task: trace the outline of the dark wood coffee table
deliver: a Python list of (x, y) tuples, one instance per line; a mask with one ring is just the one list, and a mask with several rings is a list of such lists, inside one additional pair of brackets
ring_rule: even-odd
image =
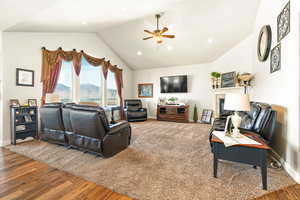
[(217, 137), (213, 135), (212, 138), (212, 148), (214, 157), (213, 160), (213, 175), (216, 179), (217, 177), (218, 159), (226, 160), (236, 162), (238, 162), (251, 165), (256, 167), (257, 166), (261, 167), (262, 187), (265, 190), (267, 190), (267, 152), (271, 149), (258, 135), (251, 133), (243, 133), (247, 136), (256, 141), (262, 145), (237, 145), (229, 147), (225, 147), (223, 142)]

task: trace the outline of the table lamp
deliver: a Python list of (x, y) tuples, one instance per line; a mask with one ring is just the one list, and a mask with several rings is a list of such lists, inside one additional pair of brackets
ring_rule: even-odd
[(238, 114), (239, 111), (250, 111), (250, 106), (249, 95), (245, 94), (231, 93), (229, 93), (225, 95), (224, 111), (225, 110), (227, 110), (234, 111), (234, 115), (231, 116), (231, 120), (234, 127), (232, 134), (233, 137), (238, 137), (240, 133), (240, 131), (239, 129), (242, 119)]

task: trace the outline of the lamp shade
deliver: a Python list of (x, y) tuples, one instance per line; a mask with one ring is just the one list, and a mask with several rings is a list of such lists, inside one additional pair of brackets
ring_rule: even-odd
[(52, 94), (48, 93), (46, 94), (46, 98), (45, 102), (48, 103), (57, 103), (61, 102), (60, 98), (58, 94)]
[(250, 106), (249, 95), (245, 94), (229, 93), (225, 95), (225, 101), (224, 108), (225, 110), (238, 111), (250, 111)]

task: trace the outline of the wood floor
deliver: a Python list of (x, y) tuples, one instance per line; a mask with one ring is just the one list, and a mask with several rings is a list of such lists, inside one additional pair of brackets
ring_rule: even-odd
[(96, 185), (96, 184), (51, 167), (46, 164), (39, 162), (18, 154), (12, 152), (4, 148), (0, 148), (0, 200), (8, 200), (17, 199), (21, 200), (34, 199), (44, 200), (49, 199), (54, 200), (63, 199), (67, 200), (76, 199), (90, 199), (94, 200), (98, 199), (105, 200), (131, 200), (131, 198), (121, 195), (103, 187)]
[(269, 193), (260, 197), (259, 197), (254, 200), (300, 200), (300, 186), (299, 184), (295, 184), (279, 190), (272, 192)]
[[(14, 199), (25, 200), (29, 199), (50, 200), (57, 200), (61, 199), (66, 200), (76, 199), (109, 200), (132, 200), (130, 198), (112, 191), (96, 184), (51, 167), (46, 164), (36, 161), (24, 156), (15, 153), (3, 148), (0, 148), (0, 200), (10, 200)], [(300, 184), (296, 184), (277, 191), (269, 193), (261, 197), (256, 198), (255, 200), (300, 200)]]

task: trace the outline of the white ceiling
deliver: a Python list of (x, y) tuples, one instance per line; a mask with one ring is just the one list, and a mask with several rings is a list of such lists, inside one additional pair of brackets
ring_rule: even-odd
[[(23, 5), (30, 7), (27, 10), (32, 12), (32, 16), (28, 17), (28, 12), (21, 23), (20, 19), (20, 15), (14, 26), (9, 27), (6, 31), (29, 32), (35, 31), (40, 32), (95, 32), (131, 67), (135, 69), (158, 67), (163, 67), (211, 62), (213, 61), (251, 34), (260, 0), (245, 1), (241, 0), (153, 0), (104, 0), (63, 0), (55, 1), (42, 0), (47, 2), (46, 6), (39, 8), (34, 4), (29, 4)], [(142, 38), (148, 35), (143, 32), (144, 29), (155, 30), (155, 24), (154, 15), (159, 12), (166, 12), (161, 20), (161, 26), (166, 26), (171, 30), (167, 33), (176, 35), (176, 39), (165, 39), (163, 45), (157, 46), (153, 40), (143, 41)], [(17, 0), (1, 0), (0, 5), (0, 11), (2, 11), (2, 1), (10, 2), (11, 1), (17, 2)], [(6, 21), (1, 18), (0, 25)], [(136, 55), (139, 50), (143, 55)], [(36, 0), (30, 0), (30, 2), (41, 2)], [(212, 43), (207, 42), (210, 39)], [(21, 12), (17, 10), (14, 12)]]

